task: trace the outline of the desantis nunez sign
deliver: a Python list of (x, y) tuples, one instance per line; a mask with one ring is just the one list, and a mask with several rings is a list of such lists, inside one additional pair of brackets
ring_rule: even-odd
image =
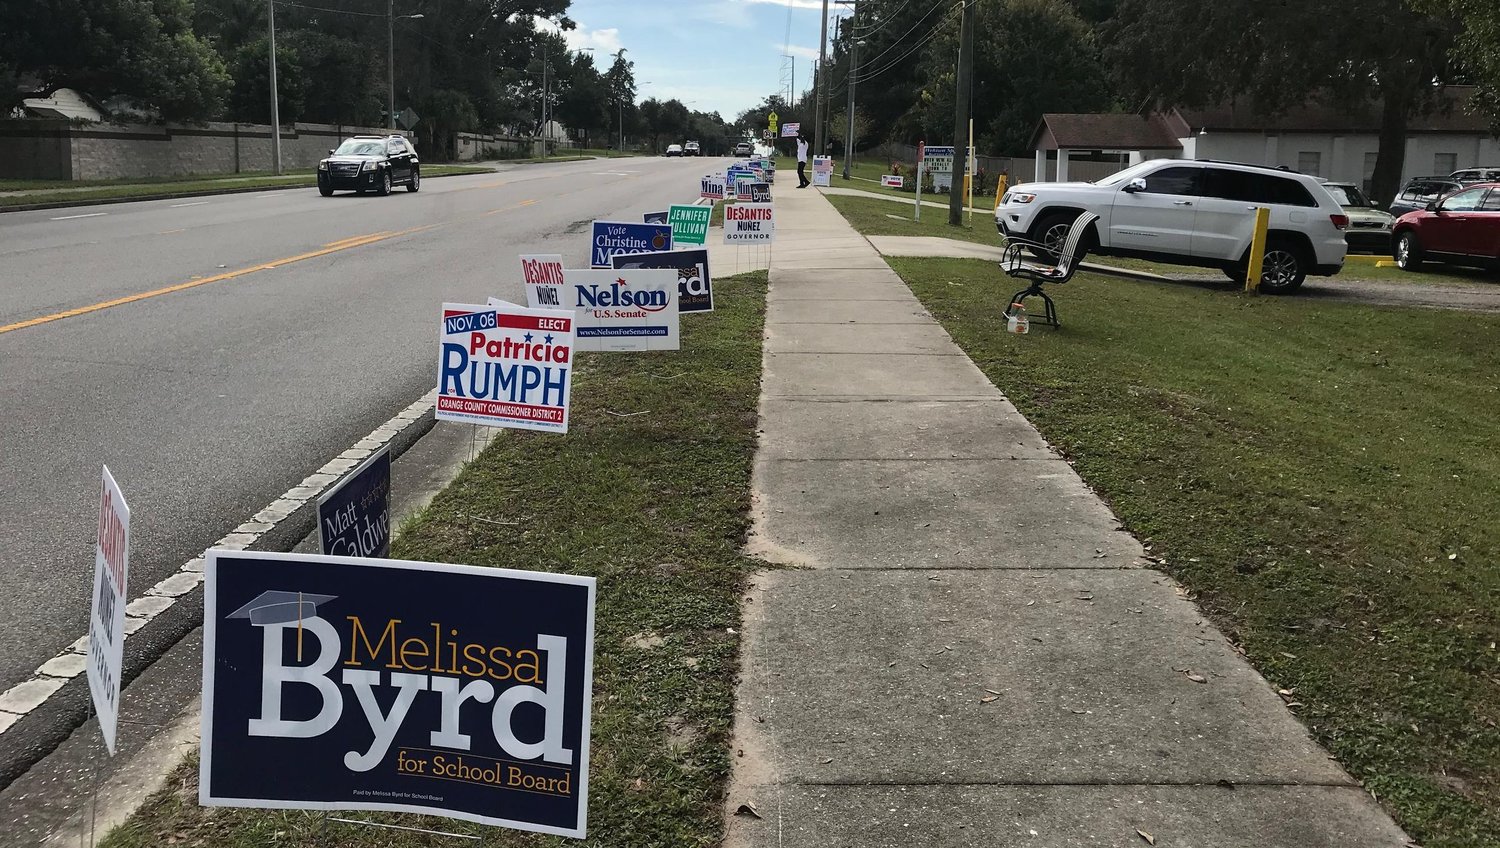
[(507, 428), (567, 433), (575, 343), (575, 313), (564, 310), (531, 309), (510, 305), (477, 305), (444, 303), (440, 336), (440, 368), (435, 415), (437, 419)]
[(209, 551), (206, 556), (200, 802), (206, 805), (285, 809), (398, 811), (430, 814), (569, 837), (585, 837), (595, 586), (592, 578), (442, 564), (237, 551)]

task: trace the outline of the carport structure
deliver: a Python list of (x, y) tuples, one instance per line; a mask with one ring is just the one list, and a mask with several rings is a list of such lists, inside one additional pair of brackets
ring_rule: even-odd
[(1133, 165), (1151, 158), (1182, 158), (1183, 146), (1163, 115), (1157, 114), (1146, 116), (1127, 114), (1059, 114), (1045, 114), (1032, 137), (1036, 165), (1035, 182), (1048, 181), (1049, 154), (1055, 154), (1055, 181), (1070, 180), (1070, 161), (1076, 152), (1128, 157), (1128, 161), (1077, 163), (1088, 167), (1078, 178), (1095, 179), (1118, 170), (1126, 164)]

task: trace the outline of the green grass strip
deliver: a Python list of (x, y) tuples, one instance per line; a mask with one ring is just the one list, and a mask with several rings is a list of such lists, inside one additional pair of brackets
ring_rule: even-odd
[(1054, 290), (1064, 328), (1008, 336), (1001, 312), (1019, 285), (982, 260), (892, 259), (891, 264), (970, 357), (1102, 496), (1277, 689), (1304, 723), (1425, 848), (1494, 848), (1500, 828), (1500, 455), (1500, 317), (1326, 303), (1306, 298), (1259, 297), (1199, 286), (1145, 283), (1084, 275)]
[[(589, 844), (616, 846), (713, 846), (722, 836), (722, 798), (729, 772), (741, 598), (745, 578), (756, 565), (739, 554), (748, 523), (750, 472), (755, 448), (766, 274), (755, 273), (715, 280), (717, 312), (682, 319), (682, 351), (641, 354), (584, 354), (575, 378), (571, 431), (565, 436), (504, 432), (421, 514), (403, 528), (391, 552), (397, 558), (592, 575), (599, 579), (590, 785)], [(199, 808), (194, 757), (138, 813), (100, 843), (107, 848), (140, 848), (170, 844), (241, 848), (270, 845), (404, 848), (448, 844), (439, 838), (332, 823), (323, 842), (314, 814)], [(472, 835), (481, 828), (454, 820), (385, 814), (349, 815)], [(486, 828), (487, 846), (578, 845), (568, 840)]]

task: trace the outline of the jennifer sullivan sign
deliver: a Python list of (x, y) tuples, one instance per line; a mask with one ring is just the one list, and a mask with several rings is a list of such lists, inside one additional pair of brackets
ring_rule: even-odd
[(570, 405), (576, 318), (572, 311), (536, 309), (505, 305), (444, 304), (440, 334), (440, 363), (436, 419), (506, 428), (566, 432)]
[(737, 203), (724, 207), (724, 243), (729, 244), (766, 244), (773, 241), (774, 229), (773, 203)]
[(662, 251), (672, 249), (672, 231), (670, 225), (601, 221), (594, 221), (592, 230), (591, 267), (608, 269), (612, 255)]
[(111, 755), (115, 752), (121, 681), (128, 568), (130, 510), (107, 465), (102, 472), (96, 539), (95, 564), (88, 644), (87, 681), (103, 738)]
[(455, 565), (240, 551), (209, 551), (206, 556), (200, 799), (204, 805), (279, 809), (368, 810), (420, 813), (569, 837), (586, 837), (595, 586), (592, 578)]

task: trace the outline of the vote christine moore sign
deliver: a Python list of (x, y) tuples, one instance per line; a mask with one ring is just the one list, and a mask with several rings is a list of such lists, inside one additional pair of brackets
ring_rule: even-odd
[(581, 839), (586, 829), (595, 590), (593, 578), (443, 564), (238, 551), (208, 551), (206, 563), (200, 800), (204, 805), (282, 809), (369, 810), (422, 813)]

